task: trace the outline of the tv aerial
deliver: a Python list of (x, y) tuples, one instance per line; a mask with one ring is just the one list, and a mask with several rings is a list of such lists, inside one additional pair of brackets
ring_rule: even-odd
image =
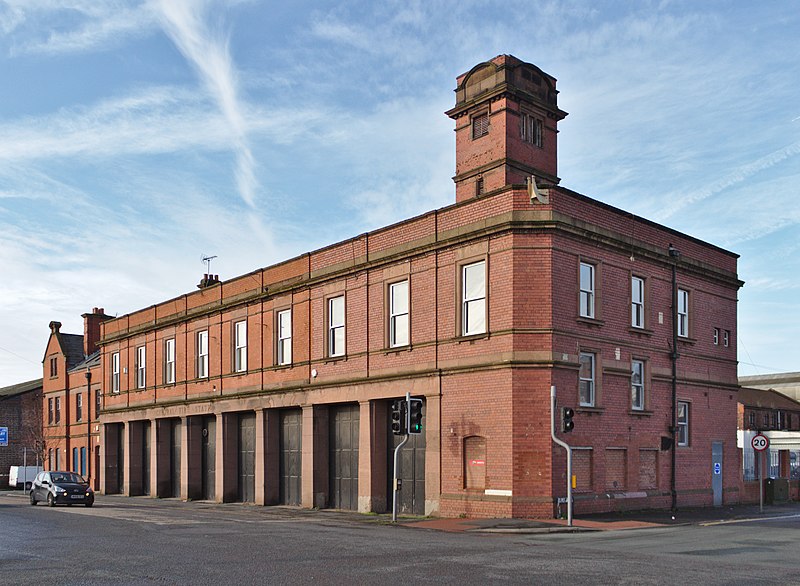
[(203, 254), (201, 255), (202, 261), (202, 262), (206, 264), (206, 268), (205, 272), (209, 274), (211, 273), (210, 269), (211, 261), (216, 258), (217, 258), (217, 255), (213, 255), (207, 256)]

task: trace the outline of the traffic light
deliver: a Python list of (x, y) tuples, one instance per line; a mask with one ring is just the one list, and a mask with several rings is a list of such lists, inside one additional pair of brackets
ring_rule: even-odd
[(391, 427), (393, 435), (405, 435), (407, 432), (406, 428), (407, 422), (406, 403), (405, 399), (397, 399), (391, 402)]
[(415, 434), (421, 434), (422, 430), (422, 407), (423, 403), (422, 399), (411, 398), (409, 401), (409, 418), (408, 433)]
[(572, 431), (574, 427), (573, 416), (574, 418), (574, 410), (569, 407), (562, 407), (562, 422), (561, 431), (565, 433)]

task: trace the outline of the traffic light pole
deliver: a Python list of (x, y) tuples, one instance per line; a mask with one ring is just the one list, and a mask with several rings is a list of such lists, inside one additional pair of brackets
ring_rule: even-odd
[[(406, 431), (405, 436), (401, 443), (394, 449), (393, 468), (393, 497), (392, 518), (392, 522), (396, 522), (397, 516), (397, 503), (399, 490), (398, 469), (398, 461), (399, 453), (402, 447), (409, 441), (408, 426), (406, 421)], [(406, 405), (408, 405), (410, 401), (410, 393), (406, 393)], [(406, 409), (406, 417), (408, 417), (408, 409)]]
[(551, 436), (554, 442), (565, 449), (567, 453), (567, 469), (566, 473), (567, 481), (567, 521), (570, 528), (573, 524), (572, 507), (572, 458), (571, 447), (566, 443), (556, 437), (555, 429), (556, 407), (556, 388), (553, 384), (551, 387)]

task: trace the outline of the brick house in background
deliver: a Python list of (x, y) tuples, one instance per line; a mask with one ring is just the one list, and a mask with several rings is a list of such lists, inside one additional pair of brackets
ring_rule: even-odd
[(758, 455), (753, 448), (751, 443), (752, 437), (758, 433), (766, 435), (770, 442), (769, 448), (764, 452), (764, 478), (777, 479), (782, 492), (785, 488), (785, 496), (796, 500), (800, 499), (800, 403), (775, 390), (750, 388), (742, 386), (739, 391), (738, 408), (738, 446), (742, 450), (743, 476), (743, 501), (759, 502), (759, 491), (758, 480), (760, 475)]
[(94, 308), (91, 313), (83, 314), (84, 324), (84, 335), (61, 333), (61, 322), (53, 321), (49, 324), (50, 334), (43, 361), (43, 380), (42, 415), (45, 446), (44, 450), (45, 470), (72, 470), (84, 476), (94, 486), (99, 488), (100, 437), (99, 414), (102, 404), (102, 373), (100, 352), (97, 345), (100, 335), (100, 324), (111, 317), (105, 315), (103, 309)]
[(391, 453), (398, 440), (389, 430), (389, 403), (407, 392), (424, 400), (424, 433), (413, 437), (401, 453), (401, 512), (442, 515), (552, 517), (565, 493), (565, 453), (550, 440), (550, 388), (556, 386), (558, 407), (575, 407), (575, 431), (560, 436), (575, 447), (575, 513), (653, 507), (738, 503), (741, 474), (736, 443), (737, 391), (736, 327), (737, 255), (559, 186), (557, 171), (557, 123), (567, 115), (557, 106), (556, 80), (533, 65), (503, 54), (459, 76), (455, 107), (447, 113), (456, 123), (456, 203), (223, 282), (206, 275), (198, 290), (100, 324), (103, 387), (101, 489), (107, 493), (385, 511), (391, 507)]
[(40, 466), (42, 459), (42, 417), (41, 410), (42, 388), (42, 378), (0, 388), (0, 427), (8, 428), (8, 445), (0, 447), (0, 490), (8, 487), (10, 466), (22, 466), (27, 458), (27, 464), (34, 467), (37, 463), (37, 455)]

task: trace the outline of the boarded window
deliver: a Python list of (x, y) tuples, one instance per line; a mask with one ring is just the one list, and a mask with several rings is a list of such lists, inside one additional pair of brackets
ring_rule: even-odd
[(626, 486), (625, 477), (626, 479), (626, 450), (622, 449), (607, 449), (605, 458), (606, 460), (606, 490), (623, 490)]
[(577, 449), (573, 451), (573, 457), (572, 472), (576, 480), (575, 491), (591, 491), (593, 482), (592, 471), (592, 449)]
[(650, 489), (657, 488), (658, 483), (657, 472), (657, 450), (639, 450), (639, 489)]
[(469, 489), (484, 490), (486, 486), (486, 443), (485, 438), (479, 436), (465, 437), (464, 444), (464, 450), (465, 488)]

